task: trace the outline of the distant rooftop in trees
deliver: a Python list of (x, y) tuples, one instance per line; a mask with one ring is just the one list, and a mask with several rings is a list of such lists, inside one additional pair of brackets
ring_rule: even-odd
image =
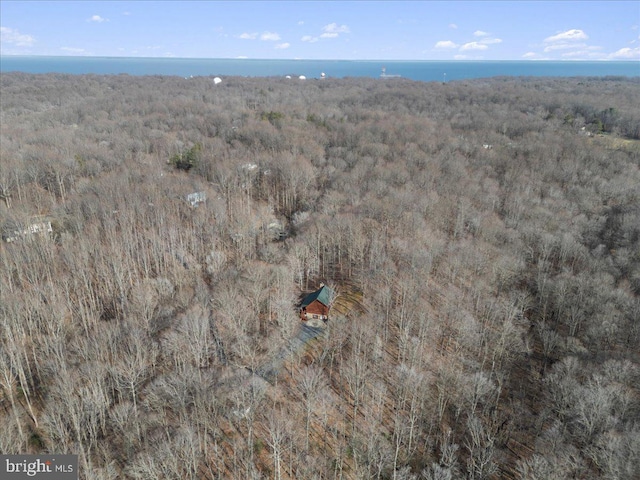
[(190, 194), (186, 197), (187, 201), (192, 205), (190, 206), (196, 207), (200, 204), (205, 202), (206, 200), (206, 193), (204, 192), (195, 192)]
[(328, 319), (329, 308), (332, 300), (336, 293), (331, 289), (323, 284), (321, 284), (320, 288), (306, 296), (302, 301), (300, 305), (300, 315), (302, 320), (305, 320), (313, 318), (319, 318), (324, 320)]

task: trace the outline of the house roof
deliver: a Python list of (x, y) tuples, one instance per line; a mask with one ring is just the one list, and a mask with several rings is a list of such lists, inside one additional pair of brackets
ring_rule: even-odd
[(330, 301), (334, 294), (333, 290), (328, 287), (323, 285), (321, 288), (311, 293), (304, 298), (301, 303), (301, 307), (305, 307), (309, 305), (314, 301), (317, 300), (325, 306), (329, 306)]

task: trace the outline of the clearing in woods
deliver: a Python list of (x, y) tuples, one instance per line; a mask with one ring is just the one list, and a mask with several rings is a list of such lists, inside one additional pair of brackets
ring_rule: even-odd
[(300, 352), (309, 342), (324, 335), (326, 331), (327, 323), (331, 321), (331, 317), (342, 316), (347, 317), (352, 313), (364, 311), (362, 300), (362, 293), (356, 291), (353, 286), (347, 285), (341, 289), (332, 306), (330, 319), (326, 322), (319, 320), (313, 320), (301, 321), (296, 331), (296, 334), (266, 362), (256, 369), (253, 373), (272, 383), (273, 383), (286, 360), (296, 353)]

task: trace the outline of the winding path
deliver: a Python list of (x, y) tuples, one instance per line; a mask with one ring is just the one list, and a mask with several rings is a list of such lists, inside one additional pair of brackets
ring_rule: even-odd
[(322, 321), (312, 322), (314, 321), (308, 321), (300, 324), (295, 335), (267, 362), (257, 368), (254, 373), (271, 383), (274, 381), (283, 364), (289, 357), (303, 348), (308, 342), (324, 333), (326, 327)]

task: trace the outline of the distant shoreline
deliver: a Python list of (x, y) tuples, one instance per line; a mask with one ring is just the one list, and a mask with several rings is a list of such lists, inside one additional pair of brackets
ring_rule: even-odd
[[(606, 77), (611, 76), (640, 77), (640, 61), (522, 61), (504, 60), (498, 61), (370, 60), (318, 60), (226, 59), (172, 58), (150, 57), (91, 57), (69, 56), (5, 56), (0, 56), (0, 73), (16, 72), (33, 73), (90, 74), (168, 75), (187, 77), (196, 76), (226, 76), (267, 77), (291, 75), (303, 75), (308, 79), (320, 78), (324, 71), (327, 78), (361, 77), (380, 78), (400, 78), (419, 81), (442, 81), (445, 76), (448, 81), (501, 76), (580, 77)], [(379, 73), (385, 65), (390, 65), (389, 72), (383, 76)]]
[(373, 59), (342, 59), (320, 58), (315, 59), (309, 58), (291, 58), (287, 59), (269, 58), (231, 57), (157, 57), (134, 56), (74, 55), (25, 55), (3, 54), (0, 58), (47, 58), (70, 59), (130, 59), (173, 60), (194, 60), (217, 61), (259, 61), (282, 62), (364, 62), (384, 64), (399, 63), (533, 63), (573, 63), (577, 64), (584, 63), (597, 63), (599, 64), (614, 63), (640, 64), (640, 60), (563, 60), (547, 59), (525, 60), (504, 59), (500, 60), (475, 60), (471, 59), (463, 60), (406, 59), (389, 59), (385, 58)]

